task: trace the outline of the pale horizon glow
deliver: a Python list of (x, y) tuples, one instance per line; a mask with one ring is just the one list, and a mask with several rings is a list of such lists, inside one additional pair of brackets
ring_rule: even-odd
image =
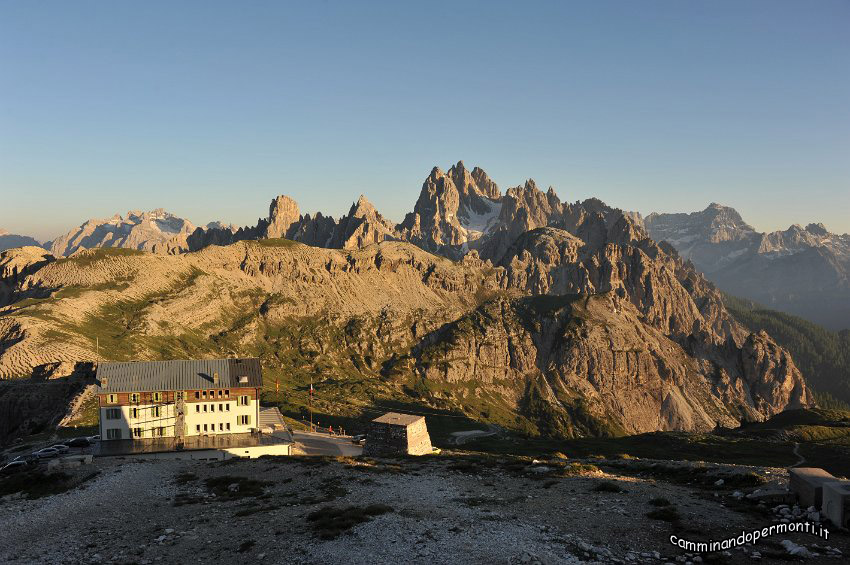
[(188, 0), (180, 3), (20, 2), (0, 0), (0, 229), (49, 241), (90, 219), (161, 207), (200, 226), (214, 220), (246, 226), (267, 215), (270, 199), (281, 193), (295, 198), (303, 212), (343, 215), (362, 192), (384, 216), (398, 223), (412, 209), (423, 181), (435, 164), (445, 170), (458, 160), (485, 169), (504, 191), (532, 177), (542, 189), (553, 186), (563, 202), (596, 197), (614, 207), (642, 212), (698, 212), (714, 201), (734, 208), (758, 231), (784, 230), (793, 224), (823, 223), (831, 232), (850, 233), (850, 3), (839, 0), (805, 3), (784, 0), (550, 2), (526, 5), (504, 2), (401, 4), (238, 2)]

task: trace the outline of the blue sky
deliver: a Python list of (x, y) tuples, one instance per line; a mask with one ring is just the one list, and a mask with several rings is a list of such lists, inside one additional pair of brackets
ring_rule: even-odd
[(46, 240), (90, 218), (161, 206), (198, 224), (217, 219), (244, 225), (257, 221), (275, 194), (293, 195), (303, 210), (341, 215), (362, 192), (387, 216), (397, 221), (411, 208), (432, 165), (446, 168), (459, 159), (486, 169), (503, 190), (530, 177), (570, 201), (596, 196), (613, 205), (642, 212), (699, 210), (714, 200), (736, 207), (759, 230), (822, 220), (831, 230), (850, 233), (850, 1), (704, 1), (383, 3), (325, 2), (13, 2), (0, 0), (0, 227)]

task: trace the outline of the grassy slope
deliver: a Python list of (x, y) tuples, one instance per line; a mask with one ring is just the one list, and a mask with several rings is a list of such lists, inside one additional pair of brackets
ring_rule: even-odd
[(625, 456), (659, 459), (674, 459), (723, 463), (785, 467), (796, 463), (798, 458), (793, 452), (795, 443), (799, 443), (799, 451), (806, 459), (806, 465), (824, 468), (837, 476), (850, 477), (850, 412), (816, 409), (787, 411), (766, 422), (746, 425), (734, 430), (718, 430), (714, 433), (696, 433), (662, 432), (615, 438), (586, 438), (566, 440), (491, 437), (476, 441), (470, 448), (496, 453), (509, 453), (536, 456), (549, 456), (555, 453), (563, 453), (570, 457), (594, 457), (617, 458)]

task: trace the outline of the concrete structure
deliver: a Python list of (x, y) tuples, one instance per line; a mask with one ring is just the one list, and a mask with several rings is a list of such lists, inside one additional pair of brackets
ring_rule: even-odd
[(850, 529), (850, 481), (839, 481), (835, 481), (823, 483), (823, 500), (822, 511), (831, 522), (836, 526)]
[(277, 431), (288, 430), (285, 420), (277, 407), (272, 407), (270, 408), (261, 409), (259, 415), (259, 422), (258, 426), (262, 432), (270, 434)]
[(223, 359), (219, 360), (198, 360), (115, 362), (99, 363), (96, 373), (100, 420), (100, 433), (102, 441), (174, 438), (175, 445), (180, 446), (188, 437), (251, 433), (258, 429), (260, 391), (262, 387), (261, 367), (258, 359)]
[(433, 450), (424, 417), (397, 413), (387, 413), (371, 422), (366, 435), (366, 440), (363, 454), (369, 456), (395, 455), (399, 454), (420, 455), (430, 454)]
[(790, 485), (790, 489), (797, 495), (800, 505), (804, 507), (814, 506), (821, 509), (822, 500), (823, 484), (829, 482), (839, 480), (823, 469), (806, 467), (789, 469)]
[(264, 455), (291, 455), (293, 442), (288, 431), (284, 430), (269, 434), (223, 434), (186, 437), (180, 447), (175, 446), (174, 439), (169, 437), (141, 440), (116, 440), (105, 442), (98, 442), (93, 448), (93, 454), (98, 457), (116, 456), (146, 459), (188, 459), (219, 460), (234, 457), (254, 458)]

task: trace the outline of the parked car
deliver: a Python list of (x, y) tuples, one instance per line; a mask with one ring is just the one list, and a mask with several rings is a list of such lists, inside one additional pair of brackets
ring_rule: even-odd
[(366, 435), (364, 434), (360, 434), (353, 436), (351, 440), (353, 444), (361, 445), (365, 443)]
[(90, 443), (94, 443), (100, 441), (101, 437), (100, 435), (92, 435), (94, 436), (89, 436), (86, 438)]
[(16, 460), (8, 463), (0, 469), (0, 474), (7, 475), (16, 473), (27, 469), (31, 464), (24, 460)]
[(77, 437), (64, 442), (66, 446), (71, 447), (79, 448), (88, 447), (91, 443), (87, 437)]
[(50, 458), (58, 456), (60, 452), (58, 450), (51, 447), (47, 447), (39, 450), (32, 453), (33, 456), (39, 459), (43, 459)]
[(50, 446), (50, 448), (55, 449), (61, 454), (65, 454), (69, 452), (69, 448), (67, 445), (63, 444), (57, 444)]

